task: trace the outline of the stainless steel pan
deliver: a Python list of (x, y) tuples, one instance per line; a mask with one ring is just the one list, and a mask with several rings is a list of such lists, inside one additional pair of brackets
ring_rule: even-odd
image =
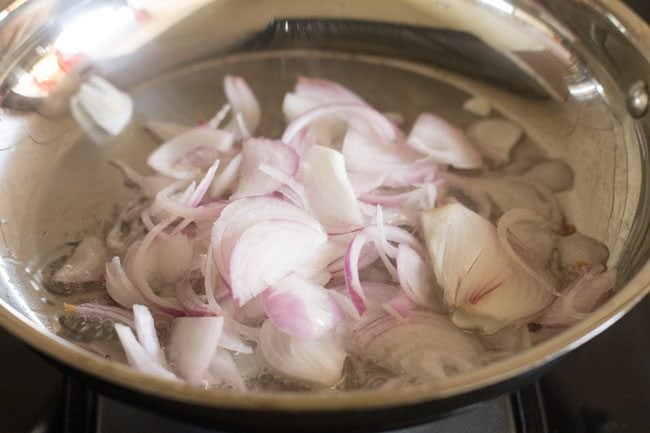
[[(118, 9), (148, 2), (33, 0), (13, 2), (0, 16), (0, 198), (0, 325), (68, 370), (110, 390), (185, 416), (242, 430), (271, 429), (303, 431), (307, 428), (351, 431), (415, 423), (511, 388), (610, 326), (648, 293), (650, 281), (650, 212), (648, 144), (650, 117), (647, 112), (650, 71), (650, 28), (616, 0), (274, 0), (222, 0), (150, 1), (156, 12), (126, 24)], [(242, 74), (266, 102), (276, 105), (297, 74), (316, 74), (345, 82), (379, 106), (409, 115), (425, 108), (441, 111), (462, 124), (463, 114), (457, 107), (468, 94), (486, 96), (503, 115), (524, 126), (537, 152), (566, 160), (575, 170), (575, 186), (560, 197), (570, 220), (583, 232), (604, 242), (612, 254), (608, 265), (618, 267), (621, 276), (614, 296), (580, 323), (518, 355), (439, 384), (390, 392), (362, 391), (343, 394), (262, 393), (242, 395), (175, 384), (140, 375), (119, 361), (119, 355), (105, 359), (110, 343), (76, 342), (64, 338), (59, 320), (63, 303), (85, 296), (54, 294), (43, 287), (39, 271), (64, 244), (81, 240), (87, 233), (100, 233), (115, 203), (129, 194), (121, 185), (120, 174), (107, 161), (118, 156), (140, 166), (155, 143), (138, 128), (143, 117), (191, 121), (212, 111), (220, 97), (219, 82), (224, 73)], [(120, 141), (81, 131), (68, 112), (69, 98), (84, 79), (94, 70), (134, 96), (137, 116)], [(81, 57), (65, 58), (59, 55), (62, 45), (85, 53)], [(263, 125), (271, 135), (274, 122)]]

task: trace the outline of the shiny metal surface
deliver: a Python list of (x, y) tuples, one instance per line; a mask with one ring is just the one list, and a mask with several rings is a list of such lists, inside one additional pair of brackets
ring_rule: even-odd
[[(84, 372), (131, 389), (169, 399), (213, 407), (318, 410), (383, 407), (438, 399), (478, 389), (521, 375), (584, 343), (614, 322), (648, 293), (650, 281), (650, 216), (647, 137), (650, 130), (647, 102), (637, 83), (650, 81), (650, 29), (619, 2), (610, 0), (546, 1), (470, 0), (333, 1), (261, 0), (114, 1), (35, 0), (12, 3), (13, 10), (0, 14), (0, 95), (3, 109), (0, 120), (0, 324), (46, 354)], [(611, 253), (609, 265), (618, 267), (621, 277), (616, 295), (582, 322), (519, 355), (449, 380), (443, 385), (389, 393), (362, 391), (334, 396), (328, 393), (239, 395), (184, 386), (141, 376), (120, 363), (102, 357), (110, 346), (75, 344), (58, 336), (62, 299), (40, 287), (37, 270), (64, 243), (78, 241), (90, 233), (101, 233), (105, 219), (128, 191), (118, 187), (120, 175), (107, 161), (118, 156), (144, 168), (144, 156), (156, 144), (138, 128), (145, 117), (189, 123), (218, 106), (220, 76), (229, 72), (242, 74), (265, 101), (275, 101), (299, 73), (318, 74), (343, 81), (380, 106), (407, 113), (427, 106), (463, 123), (458, 103), (471, 94), (489, 98), (500, 113), (523, 126), (539, 152), (567, 161), (575, 170), (575, 187), (559, 196), (569, 219), (583, 232), (606, 243)], [(134, 96), (137, 115), (130, 126), (118, 139), (85, 134), (68, 113), (69, 99), (92, 72), (99, 74)], [(390, 87), (392, 77), (399, 77), (404, 88)]]

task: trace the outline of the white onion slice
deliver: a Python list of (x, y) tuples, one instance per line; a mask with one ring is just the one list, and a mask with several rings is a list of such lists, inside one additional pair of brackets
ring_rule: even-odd
[(502, 212), (506, 212), (511, 209), (516, 208), (523, 208), (530, 209), (540, 214), (551, 222), (559, 225), (564, 217), (556, 197), (550, 190), (541, 184), (536, 183), (520, 176), (495, 176), (480, 179), (481, 188), (486, 191), (490, 198)]
[(261, 165), (273, 167), (284, 175), (290, 177), (294, 176), (298, 170), (299, 164), (299, 158), (296, 152), (290, 147), (279, 141), (253, 138), (244, 141), (242, 149), (242, 160), (237, 188), (230, 199), (234, 200), (242, 197), (268, 194), (277, 190), (281, 184), (259, 169)]
[[(291, 121), (300, 115), (321, 105), (344, 103), (349, 103), (367, 106), (364, 100), (342, 85), (328, 80), (299, 77), (293, 93), (287, 93), (284, 98), (282, 107), (286, 120)], [(343, 135), (345, 123), (334, 116), (329, 116), (315, 121), (309, 128), (309, 134), (316, 144), (329, 145), (334, 143), (338, 137)]]
[(244, 342), (235, 332), (224, 326), (224, 328), (218, 345), (222, 348), (236, 353), (250, 354), (254, 353), (252, 347)]
[(317, 230), (321, 230), (320, 224), (313, 216), (296, 206), (274, 197), (252, 197), (234, 201), (225, 207), (212, 229), (211, 239), (215, 264), (224, 281), (229, 283), (230, 267), (229, 263), (233, 248), (239, 238), (244, 231), (256, 224), (263, 221), (273, 219), (285, 219), (300, 222), (308, 225)]
[(412, 376), (433, 379), (442, 379), (480, 366), (480, 357), (484, 351), (479, 341), (471, 334), (462, 331), (453, 326), (445, 316), (423, 311), (412, 311), (407, 318), (401, 320), (388, 315), (357, 325), (354, 331), (358, 346), (358, 351), (363, 355), (369, 357), (394, 370)]
[(498, 164), (503, 164), (509, 161), (511, 152), (513, 148), (523, 136), (523, 129), (519, 126), (509, 121), (502, 119), (487, 119), (480, 120), (470, 125), (467, 130), (467, 136), (477, 144), (479, 150), (484, 156)]
[(327, 243), (327, 236), (319, 230), (309, 225), (293, 220), (272, 219), (257, 223), (242, 233), (232, 250), (230, 258), (230, 285), (233, 297), (241, 306), (284, 276), (311, 262), (319, 247)]
[(334, 150), (320, 146), (313, 146), (308, 152), (301, 165), (301, 176), (304, 181), (309, 202), (314, 213), (322, 224), (333, 229), (352, 226), (358, 226), (364, 223), (364, 218), (345, 170), (345, 161), (343, 155)]
[[(131, 276), (136, 287), (140, 295), (146, 302), (147, 306), (152, 307), (160, 311), (173, 316), (183, 316), (187, 313), (180, 306), (177, 300), (162, 297), (157, 295), (152, 289), (148, 281), (151, 272), (152, 262), (151, 248), (160, 233), (176, 218), (172, 217), (159, 224), (150, 231), (139, 244), (136, 245), (134, 250), (130, 248), (132, 258), (131, 260), (132, 266), (127, 267), (127, 272)], [(125, 267), (129, 259), (129, 254), (125, 259)]]
[(161, 365), (166, 365), (167, 363), (159, 342), (154, 325), (154, 320), (148, 308), (142, 305), (136, 305), (138, 304), (132, 306), (134, 318), (135, 331), (139, 342), (152, 359), (156, 360)]
[(81, 85), (79, 91), (70, 99), (70, 110), (74, 118), (85, 131), (91, 131), (95, 125), (111, 135), (119, 135), (130, 122), (133, 111), (133, 101), (129, 95), (119, 90), (104, 78), (94, 75), (89, 80)]
[(217, 349), (208, 370), (205, 374), (209, 385), (218, 386), (231, 385), (236, 390), (240, 392), (245, 392), (247, 387), (240, 371), (232, 357), (228, 351), (221, 349)]
[(270, 289), (262, 293), (262, 303), (269, 318), (278, 329), (290, 335), (306, 338), (320, 338), (327, 334), (334, 326), (335, 313), (328, 292), (321, 286), (295, 274), (291, 273), (272, 284)]
[(606, 263), (609, 256), (609, 252), (606, 246), (599, 241), (576, 232), (569, 236), (560, 239), (557, 245), (557, 249), (561, 265), (565, 268), (572, 268), (578, 270), (587, 270), (597, 265)]
[(314, 101), (319, 105), (337, 103), (355, 103), (368, 105), (361, 97), (344, 86), (338, 83), (329, 80), (312, 78), (300, 76), (297, 81), (294, 90), (296, 94)]
[(124, 350), (130, 365), (137, 370), (147, 374), (163, 378), (169, 380), (178, 380), (174, 374), (168, 370), (166, 366), (160, 365), (156, 359), (152, 358), (137, 340), (132, 330), (127, 326), (116, 322), (114, 326), (121, 344)]
[(482, 163), (480, 154), (475, 150), (473, 145), (461, 131), (441, 118), (430, 113), (422, 113), (417, 118), (406, 140), (406, 144), (415, 150), (431, 158), (438, 163), (447, 164), (463, 169), (471, 169), (480, 167)]
[(103, 276), (106, 262), (110, 259), (110, 255), (103, 242), (94, 236), (90, 236), (82, 240), (76, 248), (73, 253), (57, 271), (53, 275), (52, 280), (59, 283), (68, 284), (81, 284), (94, 281), (99, 281)]
[(128, 277), (121, 264), (119, 257), (114, 257), (109, 263), (107, 263), (105, 268), (106, 288), (109, 295), (116, 303), (126, 308), (130, 308), (135, 304), (140, 304), (144, 303), (144, 300)]
[(389, 143), (394, 141), (397, 137), (396, 131), (392, 123), (382, 114), (367, 106), (353, 103), (338, 103), (336, 104), (321, 105), (298, 116), (287, 126), (282, 137), (283, 142), (289, 144), (296, 138), (311, 124), (315, 121), (327, 116), (336, 116), (348, 122), (350, 126), (360, 131), (373, 137), (381, 142)]
[(176, 217), (185, 218), (191, 220), (210, 220), (219, 216), (226, 203), (220, 201), (208, 203), (202, 206), (193, 206), (189, 203), (195, 191), (192, 184), (180, 195), (178, 189), (187, 184), (182, 181), (178, 181), (162, 189), (156, 196), (154, 203), (158, 208)]
[(403, 242), (398, 247), (396, 258), (396, 264), (400, 285), (406, 296), (415, 304), (430, 310), (441, 312), (444, 310), (440, 297), (439, 290), (435, 283), (431, 270), (423, 258), (412, 248)]
[[(414, 166), (421, 157), (417, 152), (401, 143), (381, 143), (369, 136), (354, 129), (348, 129), (343, 140), (341, 151), (344, 156), (347, 170), (352, 173), (364, 174), (368, 176), (383, 176), (388, 184), (395, 184), (398, 177), (404, 177), (414, 172)], [(435, 172), (435, 168), (430, 171)]]
[(523, 176), (533, 182), (543, 185), (552, 191), (557, 192), (566, 190), (572, 186), (574, 176), (573, 171), (569, 165), (562, 161), (556, 160), (551, 160), (540, 163), (534, 166), (524, 173)]
[(378, 225), (369, 226), (357, 233), (353, 239), (349, 244), (344, 259), (344, 274), (346, 286), (349, 292), (351, 299), (359, 314), (363, 314), (366, 309), (366, 298), (359, 274), (360, 263), (364, 246), (368, 241), (373, 241), (376, 247), (376, 251), (395, 280), (398, 280), (396, 270), (387, 257), (396, 258), (397, 254), (397, 248), (389, 244), (389, 242), (404, 243), (412, 247), (417, 251), (423, 251), (423, 248), (418, 240), (409, 233), (399, 227)]
[(536, 321), (543, 325), (551, 327), (557, 327), (568, 326), (573, 324), (587, 316), (598, 304), (608, 292), (612, 290), (616, 282), (617, 271), (613, 269), (602, 273), (603, 266), (596, 266), (591, 270), (584, 274), (570, 285), (543, 313)]
[(222, 333), (224, 321), (223, 317), (181, 317), (173, 320), (167, 352), (170, 362), (175, 365), (175, 369), (180, 377), (192, 383), (199, 383), (204, 374), (207, 370), (215, 354)]
[(164, 278), (167, 282), (172, 283), (176, 281), (185, 273), (189, 266), (193, 255), (193, 247), (191, 242), (184, 234), (173, 234), (168, 237), (161, 245), (158, 253), (159, 267)]
[(403, 291), (399, 291), (397, 295), (392, 298), (388, 301), (382, 304), (383, 309), (391, 315), (396, 318), (400, 320), (405, 319), (410, 315), (412, 310), (415, 310), (417, 306), (411, 300)]
[[(233, 114), (233, 119), (227, 128), (233, 132), (239, 130), (238, 136), (247, 138), (258, 128), (261, 118), (261, 110), (258, 102), (254, 94), (244, 79), (240, 77), (228, 75), (224, 79), (224, 90), (232, 110)], [(238, 115), (243, 119), (244, 129), (238, 127), (236, 119)]]
[[(558, 237), (557, 233), (559, 226), (550, 223), (535, 211), (529, 209), (515, 208), (503, 214), (497, 222), (497, 233), (501, 246), (526, 274), (537, 282), (541, 288), (555, 295), (558, 294), (555, 278), (548, 268), (548, 263)], [(517, 226), (524, 227), (518, 229), (521, 234), (517, 235)]]
[(424, 210), (429, 209), (434, 207), (438, 194), (438, 189), (436, 185), (431, 183), (426, 183), (415, 188), (409, 191), (395, 194), (385, 193), (379, 190), (372, 194), (366, 193), (360, 195), (359, 199), (364, 202), (370, 204), (379, 205), (383, 207)]
[(195, 178), (201, 171), (209, 167), (225, 152), (229, 151), (233, 144), (234, 140), (233, 134), (227, 131), (210, 129), (206, 127), (199, 127), (190, 130), (164, 143), (148, 156), (147, 162), (153, 169), (169, 177), (182, 180)]
[(176, 284), (176, 298), (181, 306), (186, 312), (187, 316), (194, 317), (207, 317), (219, 315), (222, 310), (215, 309), (198, 296), (189, 280), (186, 279)]
[(213, 197), (220, 198), (225, 196), (227, 192), (232, 192), (234, 189), (242, 159), (241, 153), (239, 153), (225, 164), (220, 166), (220, 170), (216, 175), (209, 189), (208, 196)]
[(452, 319), (458, 326), (466, 328), (477, 328), (486, 333), (493, 333), (511, 324), (518, 324), (541, 311), (551, 303), (554, 298), (552, 294), (540, 287), (538, 283), (514, 265), (499, 243), (496, 228), (482, 217), (459, 204), (451, 204), (425, 212), (422, 216), (421, 223), (436, 281), (443, 290), (443, 297), (446, 304), (452, 308)]
[(344, 364), (347, 354), (336, 341), (332, 335), (327, 335), (319, 339), (308, 339), (292, 336), (282, 332), (268, 319), (262, 326), (261, 330), (259, 348), (266, 362), (275, 370), (288, 377), (302, 381), (320, 384), (327, 386), (334, 386), (340, 381)]

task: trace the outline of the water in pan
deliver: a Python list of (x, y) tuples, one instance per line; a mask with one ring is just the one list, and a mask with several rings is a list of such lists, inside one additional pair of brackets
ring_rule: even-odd
[[(131, 190), (122, 186), (122, 175), (108, 161), (119, 158), (138, 170), (144, 171), (146, 157), (159, 143), (140, 126), (147, 119), (174, 122), (190, 126), (210, 118), (225, 99), (221, 86), (225, 74), (240, 75), (247, 80), (261, 103), (263, 112), (262, 121), (258, 136), (279, 137), (286, 125), (281, 110), (283, 95), (290, 90), (298, 76), (320, 77), (339, 82), (358, 93), (372, 105), (386, 112), (400, 113), (404, 118), (404, 125), (410, 125), (418, 114), (425, 111), (436, 113), (463, 129), (478, 118), (461, 107), (472, 95), (461, 89), (463, 81), (452, 75), (429, 67), (379, 57), (307, 51), (285, 51), (281, 52), (241, 54), (197, 64), (158, 78), (128, 90), (136, 105), (136, 120), (117, 141), (105, 143), (99, 148), (87, 137), (81, 139), (72, 149), (83, 158), (89, 158), (94, 166), (101, 165), (101, 174), (87, 172), (106, 194), (105, 204), (118, 204), (134, 194)], [(124, 361), (122, 351), (111, 336), (110, 323), (100, 323), (94, 318), (76, 318), (70, 315), (61, 315), (62, 334), (105, 356)], [(347, 389), (385, 385), (396, 374), (369, 360), (363, 361), (351, 356), (346, 364), (344, 376), (338, 388)], [(269, 371), (260, 371), (255, 359), (250, 356), (237, 355), (240, 367), (249, 373), (250, 388), (279, 389), (305, 389), (304, 385), (280, 377)], [(512, 152), (512, 164), (499, 168), (503, 173), (514, 174), (548, 159), (543, 148), (526, 135)], [(108, 301), (103, 291), (78, 290), (71, 293), (50, 294), (49, 298), (60, 311), (62, 302), (77, 303), (93, 299)], [(71, 236), (81, 241), (87, 234), (104, 235), (106, 228), (103, 223), (110, 220), (107, 214), (108, 206), (104, 206), (92, 219), (97, 223), (81, 233), (75, 233)], [(75, 178), (77, 191), (68, 189), (68, 194), (83, 197), (84, 175)], [(64, 159), (53, 176), (60, 175), (69, 169)], [(46, 279), (51, 269), (40, 269), (40, 275)], [(500, 113), (492, 111), (491, 117), (501, 117)], [(41, 262), (51, 264), (51, 256)], [(75, 168), (79, 165), (78, 154), (74, 162)], [(161, 338), (165, 340), (165, 331), (161, 329)], [(51, 188), (58, 188), (56, 179)], [(46, 202), (42, 206), (53, 206)]]

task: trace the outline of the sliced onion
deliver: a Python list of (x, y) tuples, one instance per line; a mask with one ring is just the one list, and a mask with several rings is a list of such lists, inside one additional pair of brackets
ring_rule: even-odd
[(369, 204), (380, 205), (383, 207), (388, 207), (406, 209), (411, 209), (426, 210), (434, 207), (438, 193), (437, 186), (431, 183), (427, 183), (409, 191), (395, 194), (385, 193), (363, 194), (358, 198), (362, 201)]
[(599, 241), (576, 232), (569, 236), (560, 239), (557, 245), (557, 249), (561, 265), (565, 268), (579, 270), (587, 270), (597, 265), (606, 263), (609, 257), (609, 252), (606, 246)]
[(542, 185), (533, 182), (521, 176), (496, 176), (481, 179), (481, 187), (486, 191), (490, 198), (502, 212), (506, 212), (511, 209), (516, 208), (524, 208), (533, 210), (540, 214), (551, 222), (559, 224), (563, 221), (563, 215), (556, 197), (549, 189)]
[(484, 351), (478, 340), (473, 336), (454, 327), (445, 316), (423, 311), (413, 311), (404, 319), (399, 319), (387, 314), (369, 322), (361, 323), (354, 330), (359, 352), (363, 355), (376, 360), (381, 364), (394, 370), (414, 377), (441, 379), (475, 368), (480, 365), (480, 357)]
[(240, 371), (232, 357), (228, 351), (221, 349), (217, 349), (211, 362), (208, 370), (205, 375), (208, 376), (207, 382), (211, 385), (221, 386), (230, 385), (236, 390), (240, 392), (245, 392), (247, 387)]
[[(497, 224), (497, 233), (501, 246), (526, 274), (537, 282), (541, 288), (555, 295), (558, 294), (555, 278), (548, 268), (548, 263), (558, 237), (557, 232), (558, 226), (550, 223), (539, 214), (529, 209), (514, 208), (502, 215)], [(515, 230), (518, 225), (523, 226), (526, 231), (518, 236)]]
[(368, 304), (369, 309), (376, 309), (383, 308), (381, 305), (387, 303), (399, 295), (400, 289), (391, 283), (385, 283), (366, 280), (363, 280), (364, 290)]
[(299, 276), (295, 273), (291, 273), (272, 284), (270, 289), (262, 293), (262, 303), (269, 318), (278, 329), (290, 335), (306, 338), (320, 338), (327, 334), (334, 326), (335, 312), (328, 292), (321, 286)]
[(536, 321), (543, 325), (553, 327), (569, 326), (584, 318), (594, 309), (607, 293), (613, 289), (616, 282), (617, 271), (614, 269), (604, 272), (602, 266), (596, 266), (588, 272), (584, 274), (570, 285), (543, 313)]
[(486, 358), (489, 360), (498, 360), (504, 357), (524, 350), (530, 348), (532, 344), (530, 332), (526, 326), (511, 326), (491, 335), (483, 335), (481, 338), (485, 346), (495, 351)]
[(193, 220), (210, 219), (214, 219), (219, 216), (226, 203), (221, 201), (217, 202), (208, 203), (202, 206), (193, 206), (189, 203), (192, 197), (195, 193), (194, 188), (190, 189), (186, 189), (184, 193), (179, 196), (178, 189), (186, 183), (182, 181), (174, 183), (160, 191), (156, 196), (154, 204), (160, 209), (174, 216)]
[(327, 242), (327, 236), (312, 226), (293, 220), (281, 220), (277, 219), (260, 222), (249, 228), (240, 236), (232, 251), (230, 259), (230, 285), (233, 297), (241, 306), (252, 298), (263, 292), (268, 286), (273, 284), (285, 275), (309, 263), (312, 259), (317, 249)]
[(169, 177), (182, 180), (195, 178), (203, 169), (210, 167), (223, 152), (227, 152), (232, 147), (234, 139), (233, 134), (227, 131), (210, 129), (205, 127), (199, 127), (190, 130), (178, 136), (163, 144), (149, 155), (147, 162), (153, 169)]
[(342, 85), (338, 83), (329, 80), (312, 78), (299, 76), (294, 91), (298, 95), (313, 100), (319, 105), (337, 103), (355, 103), (367, 105), (365, 101), (358, 95)]
[(262, 326), (260, 338), (259, 348), (265, 360), (273, 369), (286, 376), (301, 381), (315, 383), (327, 386), (335, 386), (340, 380), (342, 375), (343, 367), (347, 354), (340, 346), (331, 334), (318, 339), (307, 339), (288, 335), (279, 330), (271, 321), (267, 319)]
[(346, 172), (344, 157), (337, 151), (320, 146), (314, 146), (308, 152), (306, 158), (301, 166), (301, 175), (304, 180), (307, 194), (312, 209), (319, 221), (327, 227), (336, 228), (363, 225), (364, 219)]
[(245, 141), (243, 145), (242, 156), (238, 186), (231, 198), (231, 200), (243, 197), (268, 194), (276, 190), (280, 187), (280, 183), (269, 178), (270, 177), (259, 169), (260, 165), (270, 166), (276, 169), (286, 176), (291, 177), (298, 171), (299, 163), (299, 158), (296, 152), (290, 147), (279, 141), (252, 138)]
[(550, 190), (555, 192), (564, 191), (572, 186), (574, 176), (573, 171), (569, 165), (562, 161), (556, 160), (551, 160), (540, 163), (534, 166), (525, 172), (523, 176), (533, 182), (543, 185)]
[(258, 168), (261, 171), (277, 182), (281, 185), (277, 190), (277, 192), (283, 195), (288, 201), (302, 209), (309, 211), (311, 208), (305, 190), (304, 185), (299, 182), (291, 176), (288, 176), (284, 173), (274, 167), (269, 166), (265, 164), (261, 164)]
[(175, 369), (180, 377), (192, 383), (199, 383), (207, 370), (216, 352), (223, 328), (224, 322), (223, 317), (182, 317), (174, 319), (171, 330), (169, 344), (167, 351), (170, 361), (175, 365)]
[(221, 310), (212, 308), (212, 306), (202, 300), (195, 292), (190, 281), (183, 281), (176, 284), (176, 297), (180, 305), (185, 311), (188, 316), (195, 317), (207, 317), (219, 315)]
[[(244, 138), (249, 137), (258, 128), (261, 118), (261, 110), (258, 102), (254, 94), (243, 78), (229, 75), (224, 78), (224, 90), (235, 118), (240, 115), (243, 121), (245, 131), (241, 131)], [(231, 122), (228, 128), (232, 131), (236, 131), (236, 122)]]
[(133, 368), (146, 374), (163, 378), (169, 380), (177, 380), (176, 376), (168, 370), (166, 366), (160, 365), (156, 359), (152, 358), (138, 341), (130, 328), (117, 322), (115, 328), (118, 337), (127, 357), (128, 362)]
[(193, 253), (193, 247), (191, 242), (184, 234), (175, 234), (169, 236), (162, 244), (158, 253), (159, 267), (162, 274), (165, 280), (170, 283), (177, 281), (188, 269)]
[(81, 284), (89, 282), (101, 280), (103, 276), (106, 262), (110, 259), (110, 255), (103, 242), (94, 236), (91, 236), (84, 239), (75, 249), (72, 255), (65, 262), (54, 274), (52, 278), (53, 281), (64, 284)]
[[(240, 306), (235, 301), (229, 293), (228, 297), (221, 300), (226, 316), (232, 319), (231, 328), (234, 323), (236, 328), (239, 325), (246, 327), (245, 330), (249, 330), (252, 328), (258, 328), (267, 317), (261, 300), (261, 296), (254, 297), (244, 305)], [(249, 337), (249, 333), (248, 332), (241, 335)], [(257, 335), (252, 338), (257, 339), (258, 335)]]
[(139, 304), (144, 303), (144, 301), (136, 288), (130, 280), (123, 268), (118, 257), (114, 257), (110, 262), (106, 264), (105, 270), (106, 282), (106, 288), (109, 295), (116, 303), (126, 308), (130, 308), (135, 304)]
[(396, 263), (400, 285), (406, 296), (415, 304), (430, 310), (441, 312), (444, 310), (440, 296), (439, 289), (435, 284), (433, 276), (429, 267), (423, 258), (412, 248), (403, 242), (398, 247), (398, 251), (396, 257)]
[(337, 304), (342, 312), (353, 320), (356, 321), (360, 320), (361, 316), (354, 305), (349, 297), (342, 293), (338, 291), (334, 290), (330, 290), (329, 293), (332, 298)]
[(417, 306), (411, 301), (409, 297), (405, 295), (403, 291), (399, 291), (397, 295), (388, 301), (381, 305), (383, 306), (384, 310), (394, 317), (398, 319), (406, 319), (410, 314)]
[(216, 287), (219, 281), (221, 280), (216, 273), (213, 257), (212, 245), (210, 245), (204, 259), (202, 270), (202, 273), (204, 277), (204, 282), (206, 298), (208, 304), (214, 312), (223, 309), (217, 301), (217, 291)]
[[(440, 175), (443, 188), (457, 190), (464, 196), (472, 202), (471, 204), (465, 203), (466, 205), (474, 210), (485, 219), (489, 219), (492, 213), (492, 204), (487, 193), (481, 185), (481, 180), (472, 178), (459, 176), (452, 173), (447, 172)], [(454, 192), (447, 191), (447, 194), (454, 194)], [(444, 191), (441, 196), (445, 195)]]
[(191, 196), (188, 204), (192, 207), (197, 207), (201, 203), (212, 183), (217, 171), (220, 164), (220, 160), (216, 159), (207, 171), (205, 175), (199, 183), (196, 188), (194, 192)]
[(209, 197), (220, 198), (226, 196), (226, 193), (234, 190), (242, 159), (241, 153), (239, 153), (226, 164), (221, 165), (222, 169), (216, 174), (212, 184), (209, 189), (208, 195)]
[(389, 242), (404, 243), (409, 245), (417, 251), (424, 251), (419, 241), (409, 233), (399, 227), (378, 225), (367, 226), (364, 230), (357, 233), (352, 241), (348, 246), (344, 260), (344, 271), (345, 281), (352, 301), (360, 314), (363, 314), (366, 308), (366, 304), (364, 292), (359, 276), (359, 265), (363, 248), (367, 242), (372, 240), (376, 247), (377, 252), (394, 279), (397, 280), (397, 271), (387, 257), (396, 258), (397, 254), (397, 248), (389, 244)]
[(521, 127), (509, 121), (502, 119), (486, 119), (477, 121), (468, 127), (467, 134), (477, 145), (480, 152), (485, 156), (498, 164), (503, 164), (509, 161), (511, 152), (513, 148), (519, 141), (522, 137), (524, 132)]
[(244, 342), (235, 332), (231, 330), (225, 325), (218, 345), (222, 348), (236, 353), (250, 354), (254, 353), (252, 347)]
[(139, 342), (152, 359), (155, 359), (161, 365), (166, 365), (166, 360), (159, 343), (154, 324), (154, 320), (148, 308), (142, 305), (137, 304), (132, 306), (134, 318), (135, 331)]
[(356, 197), (369, 192), (384, 185), (388, 176), (386, 173), (360, 173), (348, 172), (348, 178)]
[(369, 240), (368, 235), (364, 230), (354, 237), (353, 241), (349, 245), (345, 257), (344, 274), (351, 301), (357, 310), (359, 314), (363, 314), (366, 309), (366, 302), (364, 293), (359, 276), (359, 260), (362, 249)]
[(88, 81), (82, 84), (79, 90), (70, 100), (70, 110), (74, 118), (84, 130), (88, 132), (97, 126), (111, 135), (119, 135), (130, 122), (133, 111), (133, 101), (129, 95), (119, 90), (104, 78), (94, 75)]
[[(548, 329), (573, 323), (604, 300), (616, 277), (604, 269), (608, 251), (599, 243), (570, 231), (554, 193), (571, 185), (572, 171), (560, 161), (514, 163), (502, 171), (520, 176), (474, 173), (463, 177), (457, 169), (481, 169), (482, 153), (497, 163), (505, 162), (524, 131), (502, 119), (481, 119), (468, 129), (478, 148), (460, 130), (432, 114), (420, 114), (407, 137), (398, 125), (404, 120), (400, 113), (382, 114), (344, 86), (325, 80), (301, 78), (284, 100), (283, 110), (290, 121), (280, 141), (250, 138), (261, 120), (260, 105), (242, 77), (226, 76), (223, 83), (228, 102), (203, 127), (190, 129), (174, 124), (148, 122), (149, 131), (167, 140), (148, 159), (158, 174), (144, 177), (119, 161), (128, 186), (138, 185), (152, 200), (123, 211), (108, 237), (120, 253), (126, 251), (123, 268), (117, 256), (105, 266), (107, 291), (120, 305), (133, 306), (134, 314), (114, 306), (66, 306), (66, 311), (103, 317), (130, 324), (139, 337), (126, 328), (115, 327), (131, 364), (151, 374), (174, 378), (172, 371), (190, 383), (246, 390), (245, 378), (230, 354), (234, 351), (249, 375), (248, 363), (265, 360), (270, 369), (295, 381), (328, 386), (339, 385), (348, 351), (408, 376), (394, 380), (389, 387), (418, 378), (439, 380), (499, 359), (531, 342), (526, 326), (534, 320)], [(162, 351), (148, 306), (158, 319), (173, 320), (169, 344), (170, 366)], [(488, 101), (474, 99), (463, 106), (478, 115), (490, 114)], [(490, 336), (479, 337), (456, 328), (474, 329)], [(135, 231), (129, 238), (120, 234), (127, 226)], [(500, 216), (498, 229), (489, 221)], [(427, 310), (450, 312), (445, 317)]]
[(349, 172), (380, 176), (384, 175), (388, 184), (394, 184), (397, 177), (413, 173), (415, 164), (421, 157), (417, 152), (401, 143), (387, 144), (380, 142), (373, 138), (354, 129), (349, 129), (346, 133), (343, 142), (341, 151), (345, 158), (346, 167)]
[(459, 326), (465, 328), (476, 328), (485, 333), (493, 333), (511, 324), (517, 324), (538, 313), (549, 305), (554, 298), (552, 294), (540, 287), (538, 283), (513, 265), (508, 255), (500, 245), (495, 227), (480, 216), (459, 204), (451, 204), (425, 212), (422, 216), (422, 227), (436, 281), (443, 290), (443, 298), (446, 304), (452, 308), (452, 320)]
[(447, 164), (463, 169), (471, 169), (480, 167), (482, 163), (481, 157), (464, 134), (454, 126), (439, 117), (429, 113), (422, 113), (418, 117), (410, 132), (406, 142), (408, 146), (421, 153), (428, 156), (438, 163)]
[(298, 116), (288, 125), (282, 137), (283, 142), (289, 144), (306, 128), (313, 122), (326, 116), (336, 116), (348, 122), (350, 126), (361, 131), (365, 134), (369, 134), (373, 137), (381, 142), (389, 143), (394, 141), (397, 137), (395, 129), (391, 122), (387, 120), (385, 116), (371, 108), (364, 105), (353, 103), (338, 103), (334, 104), (321, 105)]
[[(173, 316), (184, 316), (185, 312), (180, 306), (176, 300), (161, 297), (154, 293), (148, 281), (151, 265), (149, 265), (151, 259), (150, 254), (150, 249), (157, 236), (176, 218), (171, 218), (159, 224), (152, 230), (148, 233), (132, 252), (132, 269), (127, 268), (127, 272), (132, 272), (131, 275), (140, 295), (146, 302), (147, 306), (152, 307), (160, 311)], [(128, 258), (126, 257), (125, 264)]]
[(224, 281), (230, 283), (230, 259), (234, 246), (243, 232), (259, 222), (272, 219), (285, 219), (300, 222), (308, 225), (317, 230), (321, 230), (318, 222), (313, 216), (296, 206), (274, 197), (256, 197), (237, 200), (229, 204), (223, 211), (220, 217), (214, 225), (212, 230), (211, 239), (215, 264)]

